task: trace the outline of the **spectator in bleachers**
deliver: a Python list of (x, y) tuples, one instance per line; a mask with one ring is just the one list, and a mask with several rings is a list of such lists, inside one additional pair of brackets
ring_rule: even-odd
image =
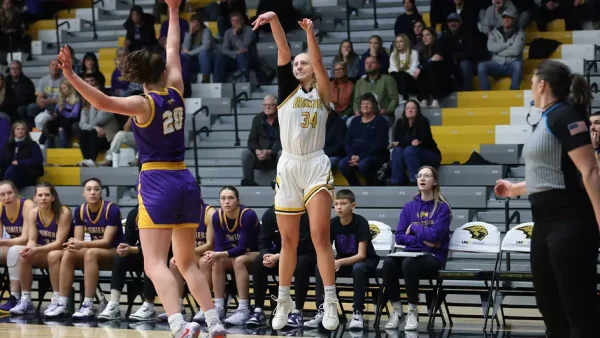
[(3, 0), (2, 6), (0, 9), (0, 50), (2, 58), (2, 63), (6, 64), (5, 58), (7, 53), (19, 51), (26, 52), (30, 52), (30, 45), (31, 41), (25, 33), (23, 23), (21, 11), (15, 6), (14, 0)]
[[(395, 119), (394, 114), (399, 102), (398, 97), (398, 91), (396, 82), (391, 76), (380, 71), (380, 64), (378, 58), (373, 56), (368, 56), (365, 62), (366, 76), (357, 81), (354, 91), (354, 102), (353, 106), (354, 116), (349, 118), (346, 125), (350, 125), (352, 119), (361, 115), (361, 107), (362, 97), (364, 94), (371, 93), (375, 96), (380, 108), (377, 114), (383, 116), (391, 127)], [(389, 64), (389, 57), (387, 61)]]
[(589, 119), (590, 121), (590, 130), (592, 146), (593, 146), (596, 160), (600, 168), (600, 111), (595, 111), (597, 112), (592, 113)]
[[(264, 308), (269, 275), (278, 275), (279, 261), (282, 240), (273, 205), (263, 213), (259, 239), (259, 254), (255, 259), (253, 265), (253, 284), (254, 310), (246, 326), (261, 326), (266, 324), (266, 318)], [(299, 240), (297, 248), (297, 261), (294, 273), (295, 303), (295, 309), (288, 315), (287, 322), (289, 327), (303, 327), (303, 311), (309, 288), (311, 276), (316, 266), (316, 253), (311, 239), (310, 226), (307, 212), (300, 217), (299, 232)]]
[(519, 11), (511, 0), (493, 0), (492, 5), (487, 8), (481, 27), (482, 32), (488, 35), (492, 34), (492, 30), (504, 27), (504, 13), (507, 12), (513, 13), (515, 20), (514, 25), (519, 29), (524, 30), (530, 19), (528, 13), (519, 13)]
[(202, 75), (202, 83), (210, 83), (210, 76), (215, 70), (216, 59), (220, 56), (218, 52), (218, 48), (210, 30), (204, 23), (199, 15), (195, 15), (190, 19), (191, 27), (190, 32), (185, 34), (182, 45), (182, 53), (188, 56), (190, 61), (198, 67), (192, 66), (192, 70), (198, 70)]
[(43, 165), (43, 156), (39, 145), (31, 139), (26, 123), (19, 121), (14, 123), (11, 129), (9, 141), (4, 146), (0, 155), (0, 168), (3, 175), (3, 179), (12, 181), (18, 189), (35, 185), (38, 177), (42, 176), (44, 172)]
[(348, 65), (343, 61), (339, 61), (334, 63), (332, 68), (334, 77), (331, 83), (331, 93), (330, 102), (334, 104), (334, 109), (340, 116), (352, 115), (353, 103), (352, 101), (354, 89), (354, 84), (347, 75)]
[(597, 14), (595, 9), (594, 1), (557, 0), (541, 0), (540, 5), (535, 8), (535, 13), (534, 17), (539, 31), (543, 32), (547, 31), (547, 24), (551, 21), (561, 18), (565, 19), (565, 28), (567, 31), (576, 30), (582, 30), (584, 19), (597, 19)]
[[(437, 39), (437, 35), (432, 28), (426, 28), (423, 32), (423, 38), (424, 49), (420, 56), (420, 67), (421, 71), (417, 80), (419, 92), (418, 96), (422, 107), (427, 107), (438, 108), (440, 99), (449, 93), (452, 89), (452, 84), (450, 78), (448, 60), (444, 49), (443, 42)], [(431, 99), (431, 105), (428, 104)]]
[(130, 95), (130, 83), (122, 75), (119, 66), (121, 63), (129, 53), (128, 49), (124, 47), (118, 47), (116, 53), (116, 57), (114, 61), (115, 67), (111, 76), (111, 88), (116, 96), (122, 97), (126, 97)]
[(12, 92), (12, 88), (7, 86), (5, 76), (2, 74), (0, 74), (0, 112), (16, 118), (15, 114), (13, 113), (14, 109), (13, 101), (14, 99), (14, 95)]
[(252, 123), (248, 139), (248, 149), (244, 150), (242, 154), (242, 176), (241, 186), (256, 186), (257, 184), (254, 180), (254, 169), (267, 170), (276, 168), (282, 149), (280, 138), (280, 130), (277, 112), (277, 101), (275, 97), (271, 95), (267, 95), (263, 100), (263, 111), (254, 117)]
[(401, 301), (399, 279), (404, 279), (408, 303), (408, 313), (405, 327), (405, 331), (416, 331), (418, 327), (419, 280), (429, 277), (435, 277), (438, 271), (442, 269), (447, 259), (450, 236), (450, 225), (452, 217), (450, 206), (442, 194), (438, 182), (438, 175), (434, 168), (426, 166), (418, 171), (418, 185), (419, 193), (413, 200), (405, 204), (401, 212), (397, 229), (395, 234), (396, 244), (405, 246), (404, 251), (409, 252), (422, 252), (426, 254), (416, 257), (389, 257), (384, 260), (383, 267), (383, 278), (387, 295), (393, 306), (393, 311), (388, 322), (385, 326), (386, 329), (397, 329), (404, 314)]
[(345, 155), (344, 145), (347, 128), (345, 122), (337, 111), (333, 111), (328, 114), (326, 125), (326, 131), (324, 152), (329, 157), (331, 170), (336, 169), (339, 162)]
[(422, 20), (422, 16), (418, 11), (418, 9), (415, 4), (415, 0), (403, 0), (404, 13), (400, 14), (397, 18), (394, 25), (394, 33), (396, 37), (400, 34), (410, 35), (411, 34), (413, 22), (416, 20)]
[(490, 61), (482, 62), (478, 64), (478, 77), (481, 90), (490, 90), (491, 87), (487, 76), (492, 76), (496, 77), (507, 76), (511, 77), (510, 90), (519, 90), (522, 78), (523, 66), (522, 56), (525, 43), (525, 36), (524, 31), (520, 30), (515, 24), (517, 17), (516, 11), (508, 10), (503, 13), (502, 20), (504, 25), (500, 28), (494, 28), (491, 32), (487, 44), (488, 50), (492, 53), (492, 57)]
[[(27, 231), (24, 231), (25, 221), (34, 205), (33, 201), (19, 196), (18, 190), (14, 184), (9, 180), (0, 181), (0, 233), (6, 233), (9, 237), (0, 236), (0, 264), (6, 266), (8, 262), (7, 255), (9, 249), (13, 246), (17, 245), (22, 246), (27, 243)], [(6, 302), (0, 306), (0, 314), (7, 314), (11, 308), (16, 306), (21, 297), (21, 293), (19, 280), (10, 278), (10, 296)]]
[[(12, 246), (9, 250), (7, 255), (9, 260), (17, 259), (17, 263), (13, 266), (9, 266), (10, 279), (18, 278), (21, 285), (21, 298), (17, 305), (9, 310), (12, 315), (23, 315), (36, 313), (31, 298), (31, 293), (33, 278), (33, 269), (49, 269), (48, 253), (57, 250), (63, 251), (63, 244), (66, 243), (73, 229), (72, 224), (73, 216), (70, 209), (61, 203), (60, 199), (55, 187), (51, 183), (44, 182), (37, 185), (34, 192), (34, 201), (36, 205), (25, 219), (25, 227), (27, 227), (28, 239), (26, 246)], [(51, 274), (50, 282), (53, 290), (54, 306), (58, 303), (59, 273)], [(69, 288), (73, 285), (69, 284)]]
[(447, 22), (448, 30), (444, 32), (440, 39), (443, 45), (447, 50), (448, 55), (451, 56), (451, 60), (454, 74), (459, 81), (461, 91), (468, 91), (472, 90), (473, 75), (476, 69), (477, 61), (477, 54), (483, 54), (477, 50), (484, 46), (479, 46), (479, 41), (476, 37), (477, 31), (471, 31), (465, 27), (461, 15), (455, 12), (448, 15)]
[(89, 52), (84, 55), (84, 56), (78, 71), (78, 75), (83, 78), (85, 74), (92, 74), (96, 79), (100, 87), (103, 88), (105, 87), (105, 77), (102, 73), (99, 68), (99, 63), (95, 53)]
[[(165, 2), (164, 0), (155, 0), (155, 3), (152, 10), (153, 12), (153, 16), (157, 24), (161, 22), (161, 16), (163, 15), (167, 15), (168, 11), (168, 6)], [(179, 8), (180, 13), (183, 13), (185, 9), (186, 4), (187, 0), (182, 0), (180, 5)], [(183, 39), (179, 40), (183, 42)]]
[(55, 112), (58, 97), (60, 93), (60, 88), (63, 78), (62, 72), (58, 66), (58, 59), (54, 59), (49, 62), (49, 75), (44, 76), (38, 80), (36, 90), (36, 102), (28, 105), (24, 116), (20, 117), (27, 122), (30, 127), (35, 126), (34, 119), (39, 113), (45, 110), (49, 112)]
[(249, 72), (255, 66), (258, 61), (256, 36), (251, 27), (244, 22), (244, 15), (238, 11), (231, 14), (231, 22), (232, 28), (228, 29), (225, 33), (222, 49), (223, 57), (218, 57), (215, 67), (214, 82), (221, 83), (225, 81), (225, 73), (229, 71), (244, 71), (244, 81), (249, 81)]
[(128, 118), (122, 130), (117, 132), (112, 139), (110, 144), (110, 148), (106, 152), (105, 157), (105, 161), (98, 163), (99, 166), (108, 167), (113, 166), (113, 161), (118, 161), (118, 157), (113, 156), (119, 154), (121, 146), (125, 145), (131, 148), (137, 149), (133, 133), (131, 130), (132, 119)]
[(3, 149), (5, 144), (7, 143), (10, 137), (11, 123), (11, 117), (6, 114), (2, 112), (0, 112), (0, 149)]
[(430, 0), (430, 26), (435, 29), (439, 24), (443, 25), (445, 22), (445, 18), (444, 14), (448, 9), (452, 7), (453, 0)]
[(131, 8), (129, 17), (122, 26), (126, 29), (126, 38), (124, 44), (124, 46), (132, 52), (142, 49), (149, 49), (151, 50), (156, 49), (158, 43), (154, 27), (154, 17), (150, 14), (146, 14), (140, 6), (135, 5)]
[[(359, 78), (360, 66), (361, 61), (359, 56), (355, 53), (352, 42), (346, 39), (341, 43), (339, 48), (338, 53), (334, 58), (332, 62), (332, 70), (336, 69), (335, 68), (335, 64), (343, 61), (346, 65), (346, 73), (347, 77), (355, 81)], [(336, 76), (335, 71), (331, 76), (335, 78)]]
[(416, 100), (410, 100), (405, 104), (403, 114), (400, 120), (395, 124), (394, 135), (394, 140), (388, 148), (393, 148), (391, 158), (391, 178), (388, 185), (403, 185), (405, 182), (405, 170), (408, 169), (409, 179), (410, 185), (416, 185), (417, 180), (416, 176), (420, 167), (425, 165), (435, 167), (439, 166), (441, 162), (441, 153), (433, 137), (429, 121), (422, 113), (420, 106)]
[(415, 50), (412, 49), (411, 42), (406, 34), (400, 34), (396, 36), (394, 44), (394, 49), (391, 54), (389, 71), (391, 76), (395, 79), (399, 94), (402, 95), (405, 101), (409, 99), (409, 95), (417, 94), (416, 81), (420, 74), (419, 61), (419, 53)]
[[(67, 79), (64, 79), (60, 85), (60, 93), (57, 100), (55, 111), (52, 113), (43, 130), (43, 136), (59, 135), (59, 148), (67, 148), (70, 142), (70, 138), (73, 134), (73, 124), (78, 124), (80, 119), (80, 115), (83, 104), (82, 103), (82, 99), (72, 85)], [(48, 147), (52, 149), (55, 145), (54, 138), (48, 138), (49, 142)], [(39, 143), (45, 143), (41, 138)]]
[(409, 35), (414, 50), (416, 50), (420, 55), (424, 50), (424, 46), (422, 37), (423, 35), (423, 31), (424, 31), (426, 27), (425, 23), (421, 20), (418, 20), (413, 23), (413, 30), (411, 35)]
[(387, 75), (389, 66), (389, 55), (383, 46), (382, 38), (378, 35), (373, 35), (369, 40), (369, 49), (363, 53), (361, 57), (359, 77), (369, 73), (366, 67), (366, 61), (369, 56), (373, 57), (377, 59), (379, 64), (378, 71)]
[(93, 167), (97, 166), (96, 161), (99, 152), (107, 150), (119, 128), (118, 122), (114, 114), (96, 109), (89, 102), (84, 101), (79, 122), (80, 135), (79, 140), (79, 144), (83, 159), (79, 164), (80, 166)]
[(243, 17), (243, 22), (248, 22), (248, 18), (246, 14), (247, 10), (245, 0), (216, 0), (219, 4), (219, 14), (217, 20), (218, 29), (219, 35), (222, 39), (225, 35), (225, 32), (232, 27), (230, 17), (232, 13), (239, 12)]
[(230, 325), (244, 325), (250, 319), (251, 311), (249, 305), (249, 269), (258, 255), (258, 240), (260, 223), (256, 214), (253, 210), (240, 204), (239, 193), (235, 187), (227, 186), (222, 188), (219, 194), (220, 208), (213, 216), (212, 222), (215, 235), (215, 250), (206, 252), (203, 257), (204, 262), (212, 266), (213, 289), (215, 300), (215, 309), (221, 318), (225, 316), (225, 280), (227, 271), (234, 272), (238, 295), (238, 307), (234, 314), (227, 318), (224, 322)]
[[(451, 13), (457, 13), (460, 17), (462, 24), (463, 29), (469, 32), (474, 32), (478, 31), (479, 9), (475, 1), (469, 0), (455, 0), (448, 6), (444, 6), (441, 20), (446, 20)], [(442, 28), (442, 31), (446, 30), (448, 22), (444, 21)]]
[[(202, 259), (204, 253), (214, 249), (214, 230), (212, 222), (216, 209), (202, 201), (200, 208), (200, 220), (196, 235), (196, 248), (194, 249), (197, 259), (196, 261), (198, 266), (205, 276), (210, 276), (212, 272), (210, 267)], [(178, 293), (180, 297), (180, 303), (183, 304), (184, 292), (184, 278), (181, 273), (174, 257), (170, 259), (169, 267), (175, 278), (177, 283)], [(196, 322), (205, 322), (205, 316), (201, 308), (199, 306), (193, 319)], [(212, 289), (212, 280), (209, 280), (208, 286)]]
[[(58, 278), (59, 292), (58, 303), (53, 302), (43, 314), (48, 318), (62, 317), (68, 313), (67, 305), (74, 280), (75, 267), (83, 270), (86, 283), (84, 287), (84, 297), (79, 310), (72, 314), (72, 319), (89, 319), (94, 316), (94, 301), (100, 270), (106, 270), (112, 268), (116, 249), (123, 239), (123, 234), (120, 209), (116, 204), (106, 201), (102, 197), (102, 184), (98, 178), (89, 178), (83, 182), (83, 196), (86, 202), (75, 209), (73, 214), (74, 232), (72, 237), (59, 249), (48, 252), (49, 278)], [(90, 236), (91, 241), (84, 240), (86, 231)]]
[(345, 137), (345, 148), (346, 156), (338, 162), (338, 169), (346, 179), (351, 186), (359, 186), (360, 183), (355, 173), (356, 170), (364, 177), (367, 185), (373, 185), (375, 181), (375, 175), (377, 171), (389, 158), (389, 154), (386, 148), (388, 143), (388, 123), (379, 111), (377, 100), (374, 95), (370, 93), (366, 93), (359, 98), (360, 106), (360, 117), (354, 118), (351, 122)]
[(11, 118), (15, 120), (21, 118), (25, 118), (27, 115), (27, 108), (30, 104), (35, 103), (35, 87), (32, 81), (27, 76), (22, 73), (22, 63), (17, 60), (13, 60), (9, 66), (9, 75), (5, 80), (5, 86), (10, 89), (12, 94), (13, 106), (14, 111), (12, 113)]
[(74, 72), (78, 72), (81, 68), (81, 60), (79, 60), (76, 56), (74, 49), (69, 45), (67, 45), (68, 48), (72, 57), (72, 68)]
[[(123, 241), (117, 246), (116, 253), (113, 254), (113, 262), (111, 278), (111, 288), (110, 299), (106, 307), (98, 316), (98, 320), (117, 320), (121, 319), (120, 304), (121, 293), (125, 284), (126, 275), (129, 270), (139, 276), (143, 273), (144, 268), (144, 263), (143, 254), (139, 237), (139, 230), (137, 226), (137, 220), (139, 205), (133, 208), (127, 215)], [(144, 274), (143, 290), (142, 294), (144, 302), (140, 308), (134, 313), (129, 316), (129, 320), (138, 321), (154, 319), (156, 315), (154, 308), (154, 302), (156, 294), (152, 281)], [(128, 290), (129, 293), (134, 290)]]
[[(335, 197), (334, 206), (337, 216), (332, 218), (330, 222), (330, 238), (334, 243), (336, 251), (335, 267), (336, 276), (347, 277), (351, 276), (353, 285), (353, 312), (352, 319), (349, 325), (349, 329), (363, 329), (364, 323), (363, 314), (366, 293), (370, 278), (375, 277), (379, 258), (374, 248), (368, 221), (363, 217), (353, 212), (356, 207), (355, 196), (351, 190), (344, 189), (337, 192)], [(317, 267), (315, 273), (317, 305), (323, 304), (323, 297), (324, 293), (322, 280)], [(311, 322), (316, 322), (319, 315), (322, 319), (323, 313), (319, 312)]]

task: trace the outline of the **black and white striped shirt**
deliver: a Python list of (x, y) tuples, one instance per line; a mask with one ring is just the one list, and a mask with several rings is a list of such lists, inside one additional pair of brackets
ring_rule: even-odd
[(553, 192), (553, 197), (557, 191), (561, 191), (565, 198), (575, 201), (580, 201), (587, 198), (587, 193), (581, 181), (581, 176), (575, 165), (568, 154), (568, 152), (591, 143), (591, 139), (587, 120), (577, 113), (571, 105), (565, 102), (558, 102), (544, 111), (541, 119), (524, 146), (522, 155), (525, 161), (525, 172), (527, 191), (533, 206), (538, 201), (549, 201), (542, 197), (544, 192)]

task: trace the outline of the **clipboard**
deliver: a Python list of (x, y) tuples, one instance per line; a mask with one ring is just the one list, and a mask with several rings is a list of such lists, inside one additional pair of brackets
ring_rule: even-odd
[(400, 251), (396, 252), (388, 254), (388, 257), (418, 257), (423, 256), (428, 254), (430, 253), (422, 252), (413, 252)]

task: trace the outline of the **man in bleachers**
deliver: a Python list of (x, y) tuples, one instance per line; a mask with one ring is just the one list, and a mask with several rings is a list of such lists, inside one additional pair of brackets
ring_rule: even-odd
[(446, 6), (443, 8), (444, 12), (443, 18), (447, 18), (452, 13), (457, 13), (461, 18), (463, 28), (470, 32), (474, 32), (479, 29), (477, 27), (479, 16), (479, 10), (478, 6), (475, 1), (463, 0), (453, 0), (453, 4), (450, 6)]
[(567, 31), (576, 30), (582, 30), (584, 21), (598, 21), (598, 16), (597, 9), (594, 1), (566, 0), (541, 0), (540, 5), (535, 7), (535, 18), (538, 30), (542, 32), (547, 31), (547, 25), (549, 22), (562, 17), (565, 21), (565, 28)]
[(466, 91), (472, 90), (472, 81), (477, 59), (477, 48), (479, 47), (478, 40), (475, 36), (476, 32), (464, 28), (462, 18), (458, 13), (454, 12), (448, 15), (447, 20), (448, 30), (444, 32), (441, 38), (443, 45), (447, 50), (448, 54), (452, 56), (453, 70), (460, 80), (461, 90)]
[(257, 62), (257, 46), (256, 36), (249, 25), (244, 21), (244, 15), (238, 11), (231, 14), (231, 24), (232, 28), (228, 29), (225, 33), (222, 49), (224, 57), (218, 58), (215, 68), (214, 82), (224, 82), (226, 72), (237, 71), (244, 71), (244, 82), (249, 81), (249, 72)]
[(52, 112), (54, 111), (60, 91), (60, 85), (63, 80), (63, 76), (58, 64), (58, 59), (52, 59), (49, 64), (49, 74), (39, 79), (36, 89), (36, 101), (28, 105), (24, 116), (20, 116), (27, 122), (30, 127), (34, 127), (34, 118), (41, 112), (45, 110)]
[(520, 14), (517, 8), (511, 0), (493, 0), (493, 4), (487, 8), (482, 22), (481, 23), (481, 29), (483, 33), (490, 35), (494, 28), (501, 28), (503, 25), (503, 13), (507, 11), (514, 12), (517, 20), (516, 24), (520, 29), (524, 29), (529, 21), (529, 17), (526, 13), (524, 14)]
[(125, 145), (131, 148), (137, 149), (135, 141), (131, 127), (132, 119), (128, 118), (122, 130), (117, 132), (111, 142), (110, 147), (107, 151), (105, 155), (105, 161), (98, 163), (99, 166), (108, 167), (113, 166), (113, 160), (118, 161), (118, 158), (115, 158), (114, 154), (119, 154), (121, 146)]
[(6, 77), (6, 81), (5, 85), (12, 93), (13, 106), (16, 110), (16, 114), (11, 114), (11, 117), (15, 122), (18, 116), (24, 117), (26, 114), (28, 105), (35, 102), (35, 87), (33, 83), (22, 71), (22, 63), (17, 60), (13, 60), (9, 66), (10, 76)]
[(478, 66), (478, 76), (481, 90), (491, 90), (488, 76), (500, 77), (505, 76), (511, 77), (510, 90), (519, 90), (522, 78), (523, 66), (522, 56), (525, 43), (525, 33), (516, 26), (517, 14), (516, 10), (506, 10), (502, 15), (503, 27), (493, 29), (489, 36), (487, 46), (489, 51), (493, 54), (490, 61), (480, 63)]
[(254, 117), (248, 139), (248, 149), (243, 151), (241, 160), (243, 176), (241, 182), (241, 186), (256, 186), (257, 184), (254, 180), (254, 169), (267, 170), (276, 168), (279, 157), (280, 157), (282, 148), (280, 138), (280, 130), (277, 112), (277, 101), (275, 97), (271, 95), (267, 95), (263, 101), (263, 111)]
[[(377, 57), (370, 56), (365, 59), (365, 66), (366, 76), (358, 80), (355, 86), (354, 101), (353, 108), (356, 117), (361, 115), (360, 103), (362, 95), (367, 93), (371, 93), (375, 95), (378, 101), (380, 109), (379, 114), (385, 117), (391, 127), (395, 120), (394, 113), (399, 102), (397, 84), (393, 77), (387, 74), (380, 73), (380, 65)], [(349, 126), (351, 121), (354, 117), (347, 119), (347, 126)]]

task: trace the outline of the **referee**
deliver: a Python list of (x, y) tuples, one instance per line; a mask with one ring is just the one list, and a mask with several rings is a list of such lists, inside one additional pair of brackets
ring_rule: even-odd
[[(596, 287), (597, 264), (600, 235), (598, 226), (600, 218), (600, 176), (591, 141), (586, 110), (581, 108), (578, 98), (591, 98), (591, 89), (581, 75), (572, 74), (568, 67), (558, 62), (546, 60), (538, 66), (532, 79), (532, 94), (536, 106), (542, 109), (543, 114), (523, 148), (526, 182), (514, 183), (504, 180), (498, 180), (495, 191), (498, 196), (511, 197), (529, 194), (534, 225), (531, 246), (531, 268), (537, 304), (542, 315), (550, 338), (581, 338), (598, 337), (598, 326)], [(591, 99), (584, 105), (589, 106)]]

